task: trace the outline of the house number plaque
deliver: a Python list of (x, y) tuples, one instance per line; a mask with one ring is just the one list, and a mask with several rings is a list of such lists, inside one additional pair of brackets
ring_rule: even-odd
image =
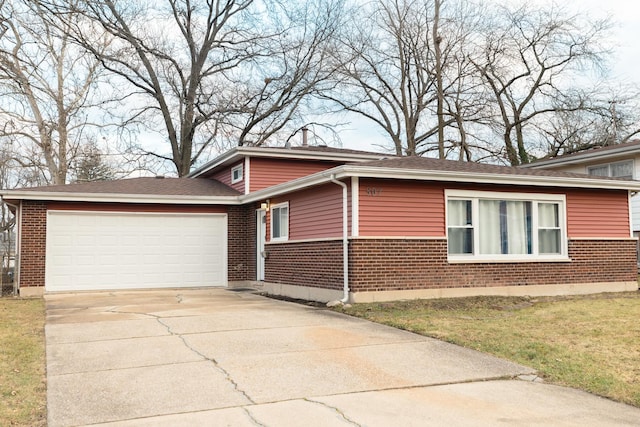
[(382, 188), (372, 187), (367, 187), (366, 192), (368, 196), (377, 197), (375, 196), (380, 196), (382, 192)]

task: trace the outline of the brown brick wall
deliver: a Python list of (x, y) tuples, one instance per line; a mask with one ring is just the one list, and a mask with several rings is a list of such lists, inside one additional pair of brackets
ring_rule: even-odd
[[(352, 292), (471, 287), (512, 286), (634, 281), (637, 273), (635, 240), (574, 240), (569, 242), (569, 255), (572, 262), (494, 263), (470, 263), (448, 264), (446, 239), (413, 240), (393, 239), (364, 239), (350, 241), (350, 287)], [(277, 244), (268, 246), (269, 255), (266, 265), (266, 281), (281, 283), (335, 289), (342, 289), (342, 243), (338, 241)]]
[(45, 264), (46, 242), (46, 203), (33, 201), (24, 201), (22, 207), (22, 222), (20, 230), (21, 236), (20, 271), (20, 286), (25, 287), (44, 286), (45, 282)]
[(228, 208), (228, 280), (233, 281), (256, 280), (256, 206), (251, 205), (249, 206), (233, 206)]
[(308, 242), (268, 244), (265, 248), (267, 255), (265, 266), (265, 281), (269, 282), (334, 289), (342, 289), (343, 283), (343, 256), (342, 241), (324, 241), (322, 242)]

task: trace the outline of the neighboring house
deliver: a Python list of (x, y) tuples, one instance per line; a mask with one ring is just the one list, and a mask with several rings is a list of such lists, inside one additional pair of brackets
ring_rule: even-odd
[(640, 182), (564, 173), (422, 158), (384, 157), (378, 154), (321, 147), (273, 148), (237, 147), (183, 178), (146, 178), (0, 191), (17, 215), (19, 258), (18, 280), (21, 296), (59, 291), (206, 286), (242, 286), (259, 284), (268, 293), (320, 301), (348, 298), (352, 302), (488, 294), (517, 295), (545, 295), (637, 290), (635, 239), (630, 236), (629, 192), (640, 191)]
[[(640, 140), (635, 140), (630, 142), (592, 149), (571, 154), (543, 159), (521, 167), (586, 174), (596, 176), (640, 180)], [(640, 195), (631, 198), (632, 222), (632, 229), (635, 237), (640, 237)]]

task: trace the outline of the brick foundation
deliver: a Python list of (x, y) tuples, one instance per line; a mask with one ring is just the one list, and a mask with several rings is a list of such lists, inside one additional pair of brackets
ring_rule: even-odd
[[(355, 239), (350, 242), (350, 289), (352, 293), (385, 291), (454, 288), (471, 288), (571, 284), (635, 282), (637, 278), (636, 255), (636, 241), (631, 239), (611, 240), (574, 240), (569, 242), (569, 256), (571, 260), (567, 262), (497, 263), (448, 263), (446, 239)], [(342, 288), (342, 241), (337, 241), (276, 244), (268, 246), (269, 255), (266, 265), (266, 281), (284, 284), (337, 289)]]
[(293, 285), (306, 286), (330, 289), (342, 289), (343, 281), (342, 241), (331, 241), (287, 243), (268, 244), (265, 248), (267, 255), (265, 266), (265, 281)]

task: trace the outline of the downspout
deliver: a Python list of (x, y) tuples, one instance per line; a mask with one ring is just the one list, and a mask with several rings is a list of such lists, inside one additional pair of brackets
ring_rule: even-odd
[(331, 174), (330, 181), (342, 187), (343, 191), (343, 298), (339, 301), (344, 304), (348, 302), (349, 298), (348, 255), (348, 188), (346, 184), (336, 179), (335, 174)]

